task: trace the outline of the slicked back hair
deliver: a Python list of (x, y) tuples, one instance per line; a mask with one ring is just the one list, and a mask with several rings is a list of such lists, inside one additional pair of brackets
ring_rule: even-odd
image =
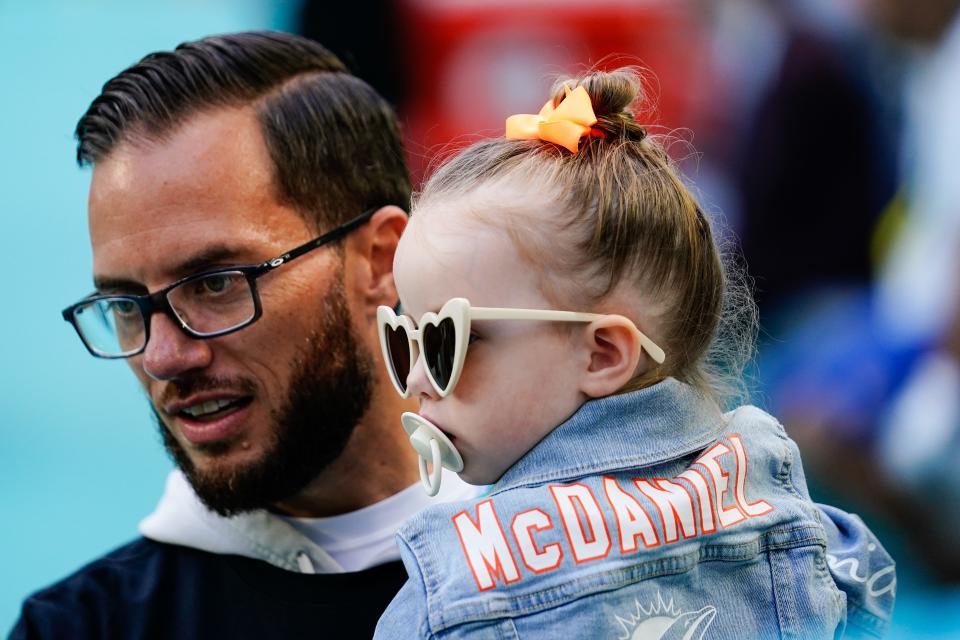
[(77, 161), (81, 166), (94, 165), (107, 157), (120, 143), (161, 142), (196, 114), (223, 108), (251, 106), (255, 109), (273, 166), (277, 201), (298, 210), (315, 228), (326, 229), (346, 221), (367, 209), (392, 204), (408, 211), (411, 188), (395, 114), (389, 104), (367, 84), (349, 73), (340, 60), (322, 46), (303, 37), (277, 32), (247, 32), (208, 37), (179, 45), (175, 50), (151, 53), (107, 82), (76, 125)]

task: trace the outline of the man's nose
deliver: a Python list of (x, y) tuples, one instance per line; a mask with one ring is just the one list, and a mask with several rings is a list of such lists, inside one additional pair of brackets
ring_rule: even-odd
[(178, 326), (174, 320), (164, 313), (154, 313), (151, 319), (149, 339), (144, 349), (142, 365), (146, 374), (156, 380), (169, 380), (177, 378), (190, 371), (208, 367), (212, 360), (212, 348), (208, 341), (191, 338)]
[(434, 400), (438, 400), (441, 398), (427, 376), (425, 360), (421, 352), (417, 358), (410, 370), (407, 377), (407, 387), (412, 397), (421, 398), (428, 398)]

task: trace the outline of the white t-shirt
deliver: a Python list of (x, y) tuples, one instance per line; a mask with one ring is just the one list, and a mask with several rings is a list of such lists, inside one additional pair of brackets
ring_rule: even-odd
[(317, 518), (306, 518), (278, 516), (311, 540), (329, 554), (348, 572), (358, 571), (387, 562), (399, 559), (399, 551), (396, 546), (394, 536), (401, 525), (411, 516), (431, 504), (469, 499), (478, 496), (485, 488), (467, 484), (454, 474), (446, 473), (438, 495), (432, 498), (428, 496), (419, 482), (384, 500), (361, 509), (341, 515)]

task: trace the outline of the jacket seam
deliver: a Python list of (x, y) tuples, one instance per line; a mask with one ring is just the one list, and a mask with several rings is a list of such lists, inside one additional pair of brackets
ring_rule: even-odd
[(780, 635), (783, 640), (790, 640), (795, 637), (794, 629), (797, 617), (795, 604), (790, 597), (790, 588), (781, 589), (781, 581), (789, 585), (793, 583), (792, 568), (789, 561), (783, 562), (779, 555), (767, 551), (768, 567), (771, 573), (771, 593), (775, 604)]
[[(447, 606), (443, 610), (437, 632), (465, 624), (507, 618), (517, 618), (547, 610), (593, 595), (613, 591), (635, 583), (666, 576), (685, 573), (706, 562), (744, 562), (767, 555), (770, 551), (811, 546), (826, 547), (826, 540), (816, 528), (807, 525), (772, 530), (757, 536), (750, 541), (731, 545), (704, 545), (698, 549), (683, 555), (669, 556), (609, 571), (609, 580), (573, 594), (549, 596), (551, 592), (562, 590), (562, 586), (555, 586), (522, 594), (522, 596), (507, 596), (515, 603), (518, 597), (541, 601), (537, 604), (515, 609), (492, 612), (478, 612), (461, 618), (452, 614), (459, 609), (474, 608), (476, 604)], [(771, 537), (804, 531), (809, 532), (802, 537), (782, 542), (772, 541)], [(720, 549), (738, 549), (743, 555), (725, 557), (714, 555)]]
[(774, 421), (778, 428), (774, 431), (779, 439), (780, 438), (784, 453), (783, 458), (783, 463), (778, 473), (778, 479), (787, 491), (795, 497), (803, 499), (804, 497), (797, 489), (792, 479), (792, 473), (794, 465), (794, 457), (789, 444), (790, 440), (783, 425), (779, 421)]

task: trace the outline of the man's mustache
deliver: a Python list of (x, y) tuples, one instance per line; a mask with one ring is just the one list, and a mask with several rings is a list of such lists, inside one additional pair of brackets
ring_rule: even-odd
[(155, 403), (159, 407), (163, 407), (194, 394), (206, 391), (228, 391), (245, 395), (253, 395), (256, 390), (256, 384), (247, 378), (239, 377), (215, 377), (197, 374), (168, 381), (166, 386)]

